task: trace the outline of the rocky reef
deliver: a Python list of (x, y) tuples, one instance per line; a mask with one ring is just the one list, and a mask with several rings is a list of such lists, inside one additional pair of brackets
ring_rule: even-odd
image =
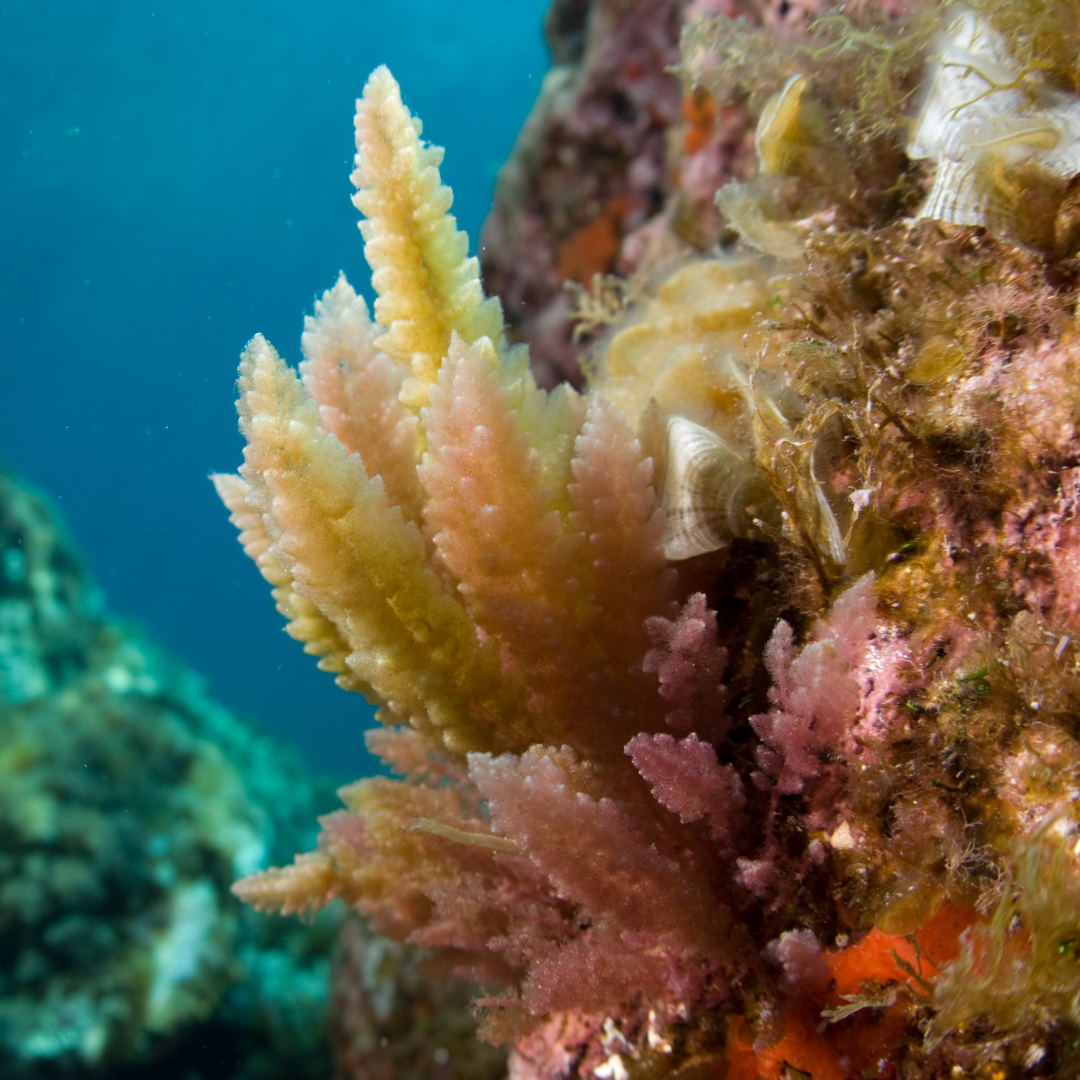
[(46, 498), (0, 469), (0, 818), (6, 839), (0, 847), (0, 1075), (20, 1079), (326, 1080), (328, 1076), (482, 1080), (505, 1073), (505, 1052), (477, 1042), (465, 984), (425, 976), (432, 957), (424, 950), (383, 940), (334, 911), (303, 924), (267, 917), (240, 904), (228, 890), (235, 877), (283, 859), (314, 841), (317, 814), (334, 806), (333, 786), (313, 776), (291, 752), (234, 717), (214, 701), (197, 675), (154, 645), (140, 630), (111, 618), (56, 510)]
[(508, 162), (501, 168), (494, 204), (479, 238), (485, 289), (503, 300), (511, 340), (530, 342), (534, 371), (542, 385), (554, 385), (561, 377), (581, 381), (569, 317), (571, 297), (562, 287), (566, 279), (588, 284), (594, 273), (614, 272), (624, 236), (654, 217), (669, 196), (673, 181), (667, 164), (669, 132), (681, 117), (679, 81), (666, 70), (677, 61), (682, 0), (555, 0), (545, 18), (545, 33), (552, 57), (552, 68)]
[(243, 724), (214, 702), (197, 676), (151, 644), (141, 633), (110, 618), (58, 516), (46, 499), (0, 471), (0, 823), (0, 1074), (15, 1078), (74, 1077), (326, 1077), (330, 1065), (325, 1043), (329, 955), (336, 921), (325, 917), (306, 927), (251, 917), (228, 893), (231, 880), (301, 846), (329, 795), (287, 751)]
[[(967, 5), (690, 5), (679, 12), (682, 117), (659, 110), (681, 179), (655, 201), (628, 277), (581, 283), (575, 314), (591, 336), (583, 389), (541, 390), (454, 223), (432, 148), (385, 68), (374, 72), (357, 107), (356, 204), (377, 294), (373, 318), (344, 278), (324, 294), (305, 327), (299, 376), (258, 336), (243, 355), (239, 383), (245, 466), (216, 484), (293, 634), (341, 684), (382, 705), (370, 746), (402, 779), (368, 778), (340, 791), (345, 808), (324, 818), (317, 848), (235, 887), (255, 907), (290, 914), (345, 900), (381, 935), (430, 949), (441, 970), (473, 981), (483, 1038), (509, 1046), (513, 1079), (1073, 1077), (1080, 1061), (1079, 729), (1080, 353), (1075, 331), (1080, 157), (1080, 21), (1067, 0), (983, 0)], [(560, 3), (564, 27), (618, 35)], [(641, 123), (645, 160), (655, 160), (654, 128)], [(619, 40), (581, 53), (611, 58)]]
[[(754, 170), (755, 102), (735, 86), (717, 95), (693, 80), (682, 86), (677, 73), (681, 39), (690, 44), (712, 18), (742, 19), (741, 29), (766, 27), (795, 38), (825, 5), (817, 0), (754, 0), (553, 0), (543, 25), (553, 64), (510, 158), (500, 171), (493, 208), (482, 229), (479, 247), (484, 288), (503, 299), (510, 341), (529, 342), (534, 373), (543, 387), (564, 378), (581, 387), (580, 343), (590, 328), (570, 318), (576, 303), (565, 282), (589, 288), (595, 273), (628, 276), (682, 250), (707, 251), (725, 236), (725, 221), (713, 203), (717, 189), (731, 179), (746, 179)], [(768, 80), (758, 71), (751, 76), (754, 92), (759, 96)]]

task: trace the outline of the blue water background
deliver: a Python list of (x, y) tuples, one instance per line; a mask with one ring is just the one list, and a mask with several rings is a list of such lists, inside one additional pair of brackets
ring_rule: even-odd
[(297, 745), (313, 765), (345, 780), (372, 770), (361, 740), (372, 713), (359, 695), (341, 692), (285, 634), (262, 579), (244, 556), (206, 475), (235, 469), (242, 458), (233, 402), (236, 364), (244, 343), (259, 330), (295, 365), (303, 316), (341, 269), (371, 296), (351, 194), (354, 101), (375, 65), (388, 63), (428, 138), (448, 148), (442, 176), (455, 192), (455, 213), (474, 244), (490, 202), (496, 169), (508, 154), (549, 63), (540, 28), (546, 0), (418, 0), (296, 3), (279, 0), (67, 0), (0, 0), (0, 456), (58, 501), (115, 613), (134, 620), (205, 675), (222, 702)]

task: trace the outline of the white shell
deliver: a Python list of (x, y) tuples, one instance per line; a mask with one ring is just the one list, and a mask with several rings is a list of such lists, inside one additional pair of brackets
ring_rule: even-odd
[[(727, 545), (733, 537), (752, 534), (752, 517), (779, 523), (779, 508), (759, 469), (714, 432), (682, 416), (672, 416), (667, 423), (667, 452), (660, 502), (666, 516), (666, 528), (662, 543), (666, 558), (674, 561), (717, 550)], [(753, 505), (753, 514), (748, 514), (747, 507)]]
[(963, 7), (946, 32), (938, 38), (936, 55), (926, 74), (924, 104), (906, 152), (911, 159), (932, 159), (938, 166), (933, 185), (917, 216), (959, 225), (985, 226), (998, 233), (1008, 227), (1010, 211), (990, 180), (994, 167), (1030, 161), (1057, 178), (1069, 178), (1080, 172), (1080, 98), (1054, 90), (1029, 78), (1025, 83), (1026, 92), (1017, 88), (1021, 74), (1004, 38), (991, 27), (984, 16)]

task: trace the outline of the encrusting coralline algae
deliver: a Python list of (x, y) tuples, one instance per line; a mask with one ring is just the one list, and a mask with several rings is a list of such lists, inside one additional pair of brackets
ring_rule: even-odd
[(237, 893), (264, 910), (307, 911), (341, 897), (384, 935), (426, 946), (475, 987), (481, 1037), (510, 1045), (512, 1078), (1072, 1077), (1080, 1064), (1080, 875), (1076, 795), (1080, 788), (1080, 474), (1075, 153), (1080, 26), (1072, 2), (1001, 0), (962, 5), (852, 6), (795, 26), (711, 6), (684, 30), (682, 73), (688, 99), (756, 115), (756, 168), (715, 191), (730, 246), (647, 259), (628, 283), (599, 282), (579, 299), (590, 326), (614, 323), (586, 358), (587, 390), (538, 390), (524, 349), (507, 345), (497, 301), (485, 298), (437, 171), (443, 152), (425, 144), (387, 69), (374, 72), (357, 107), (357, 202), (377, 296), (374, 321), (343, 277), (322, 297), (305, 331), (299, 379), (260, 336), (245, 351), (239, 382), (246, 465), (215, 482), (294, 635), (345, 686), (382, 705), (370, 746), (403, 779), (367, 778), (340, 791), (346, 808), (323, 819), (318, 850), (238, 883)]

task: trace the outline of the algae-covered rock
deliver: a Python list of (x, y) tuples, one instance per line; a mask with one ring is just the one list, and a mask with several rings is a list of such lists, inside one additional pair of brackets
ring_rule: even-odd
[(327, 1075), (324, 1014), (332, 915), (309, 926), (283, 924), (242, 909), (228, 890), (234, 878), (294, 850), (326, 799), (292, 754), (245, 726), (210, 698), (198, 677), (146, 641), (138, 632), (109, 620), (100, 596), (49, 503), (0, 470), (0, 907), (0, 1076), (313, 1077)]

